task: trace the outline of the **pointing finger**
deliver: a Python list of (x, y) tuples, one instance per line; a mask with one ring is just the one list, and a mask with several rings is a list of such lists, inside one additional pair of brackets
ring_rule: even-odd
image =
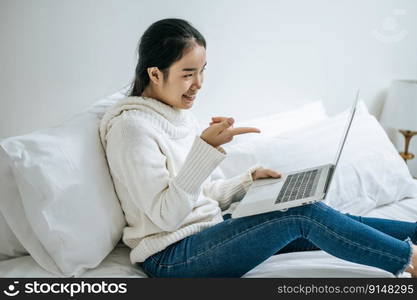
[(231, 129), (232, 135), (236, 135), (248, 133), (260, 133), (260, 130), (258, 128), (250, 127), (239, 127)]

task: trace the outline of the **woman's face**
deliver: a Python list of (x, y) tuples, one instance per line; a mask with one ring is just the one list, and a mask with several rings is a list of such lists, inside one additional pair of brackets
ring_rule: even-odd
[(204, 74), (204, 68), (206, 64), (206, 51), (204, 47), (194, 43), (194, 46), (185, 53), (182, 58), (170, 66), (168, 78), (164, 78), (161, 71), (156, 68), (148, 72), (151, 80), (149, 85), (150, 89), (144, 91), (143, 96), (146, 96), (154, 98), (174, 107), (180, 109), (188, 109), (192, 107), (198, 92), (202, 86)]

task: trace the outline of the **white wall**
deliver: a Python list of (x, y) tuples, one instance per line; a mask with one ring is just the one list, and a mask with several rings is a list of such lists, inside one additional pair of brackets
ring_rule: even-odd
[[(378, 117), (391, 80), (401, 78), (417, 78), (417, 0), (264, 0), (250, 1), (210, 0), (143, 1), (127, 0), (85, 0), (67, 1), (45, 0), (0, 0), (0, 138), (25, 133), (59, 123), (98, 99), (130, 83), (135, 68), (137, 42), (144, 30), (154, 21), (168, 17), (180, 17), (188, 20), (203, 33), (208, 43), (208, 62), (204, 87), (193, 110), (204, 122), (214, 115), (230, 115), (238, 119), (246, 119), (289, 108), (306, 101), (320, 99), (324, 101), (329, 114), (334, 114), (350, 106), (356, 88), (361, 87), (362, 98), (368, 105), (370, 111)], [(392, 138), (402, 150), (402, 139), (393, 132)], [(417, 139), (411, 142), (411, 151), (417, 154)], [(410, 166), (417, 176), (417, 158)]]

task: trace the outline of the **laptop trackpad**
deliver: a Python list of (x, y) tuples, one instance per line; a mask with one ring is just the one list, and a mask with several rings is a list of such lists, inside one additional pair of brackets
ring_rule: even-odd
[(278, 193), (283, 184), (283, 180), (279, 180), (275, 179), (273, 183), (271, 181), (267, 184), (265, 184), (257, 186), (252, 186), (247, 193), (244, 198), (244, 200), (251, 202), (256, 201), (262, 201), (270, 199), (275, 199), (278, 195)]

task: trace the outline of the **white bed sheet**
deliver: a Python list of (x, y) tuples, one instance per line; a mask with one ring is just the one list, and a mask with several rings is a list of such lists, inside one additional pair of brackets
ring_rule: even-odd
[[(351, 278), (356, 277), (394, 277), (391, 273), (377, 268), (360, 265), (342, 260), (330, 255), (323, 251), (312, 251), (288, 253), (272, 256), (261, 264), (244, 275), (243, 277), (252, 278), (307, 277), (311, 278), (324, 277), (328, 278), (339, 277)], [(123, 244), (118, 244), (115, 248), (96, 268), (88, 270), (79, 277), (90, 278), (103, 277), (144, 278), (148, 276), (145, 273), (131, 264), (129, 258), (129, 249)], [(33, 260), (31, 256), (23, 256), (8, 260), (0, 261), (0, 277), (57, 277), (53, 274), (48, 272), (42, 268)], [(377, 208), (364, 216), (389, 218), (407, 221), (417, 222), (417, 198), (409, 198), (384, 206)], [(408, 273), (403, 273), (398, 277), (410, 277)]]

